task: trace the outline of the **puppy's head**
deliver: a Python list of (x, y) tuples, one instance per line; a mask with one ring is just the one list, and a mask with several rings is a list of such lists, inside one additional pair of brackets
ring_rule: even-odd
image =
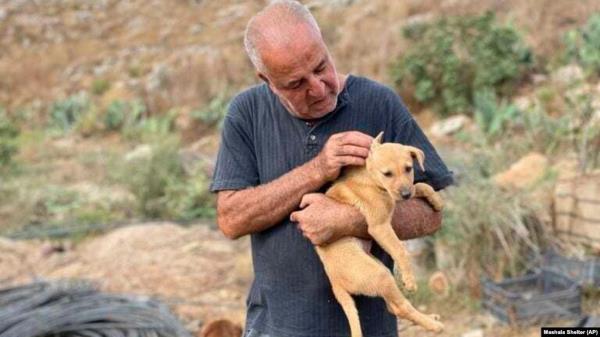
[(409, 199), (414, 193), (414, 162), (415, 158), (423, 171), (424, 153), (420, 149), (410, 146), (392, 143), (381, 144), (383, 133), (380, 133), (374, 140), (371, 146), (369, 155), (366, 161), (366, 169), (376, 182), (378, 186), (384, 189), (397, 201), (401, 199)]

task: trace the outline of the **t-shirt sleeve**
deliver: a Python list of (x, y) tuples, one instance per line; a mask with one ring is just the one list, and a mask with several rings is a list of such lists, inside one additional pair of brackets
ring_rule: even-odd
[(258, 175), (257, 162), (251, 134), (252, 127), (250, 123), (243, 118), (242, 111), (244, 105), (238, 100), (234, 100), (229, 106), (227, 115), (224, 120), (223, 125), (220, 145), (212, 181), (210, 188), (211, 192), (216, 192), (222, 190), (237, 190), (258, 185)]
[(446, 187), (454, 182), (452, 173), (440, 157), (436, 150), (428, 139), (403, 103), (399, 96), (394, 93), (394, 97), (391, 100), (391, 107), (393, 111), (393, 115), (391, 124), (394, 128), (392, 131), (392, 137), (391, 141), (407, 145), (413, 146), (422, 150), (425, 155), (425, 159), (424, 163), (425, 171), (421, 170), (419, 165), (415, 165), (415, 182), (423, 182), (429, 184), (437, 191)]

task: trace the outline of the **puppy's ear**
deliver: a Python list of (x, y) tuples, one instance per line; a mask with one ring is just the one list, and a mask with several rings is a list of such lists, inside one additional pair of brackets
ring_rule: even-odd
[(370, 149), (371, 151), (376, 148), (380, 145), (382, 144), (383, 132), (380, 132), (373, 140)]
[(413, 159), (417, 159), (418, 162), (422, 171), (425, 171), (424, 164), (425, 156), (423, 151), (415, 147), (409, 146), (407, 146), (407, 147), (413, 158)]
[(382, 143), (383, 133), (383, 131), (381, 132), (377, 135), (373, 141), (374, 142), (376, 142), (380, 144)]

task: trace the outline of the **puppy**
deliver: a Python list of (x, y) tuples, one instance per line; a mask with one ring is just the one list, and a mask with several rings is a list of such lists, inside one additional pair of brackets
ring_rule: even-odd
[[(416, 159), (423, 170), (424, 152), (414, 147), (391, 143), (381, 144), (382, 134), (381, 132), (372, 143), (365, 167), (351, 167), (327, 190), (326, 195), (340, 202), (354, 206), (363, 214), (367, 221), (369, 234), (393, 259), (401, 272), (403, 284), (407, 290), (416, 290), (416, 285), (410, 264), (409, 256), (403, 244), (397, 237), (391, 225), (391, 218), (397, 201), (413, 197), (425, 197), (437, 212), (443, 208), (442, 198), (429, 185), (422, 183), (413, 184), (414, 178), (413, 159)], [(352, 337), (362, 337), (362, 333), (357, 310), (351, 294), (358, 294), (383, 297), (390, 312), (401, 318), (407, 319), (431, 331), (439, 332), (444, 328), (436, 315), (426, 315), (416, 310), (399, 290), (391, 273), (381, 262), (368, 254), (359, 238), (346, 237), (330, 244), (315, 247), (331, 283), (333, 292), (348, 318)]]
[(199, 337), (242, 337), (242, 329), (240, 325), (232, 322), (227, 319), (220, 319), (218, 320), (214, 320), (206, 323), (197, 335)]

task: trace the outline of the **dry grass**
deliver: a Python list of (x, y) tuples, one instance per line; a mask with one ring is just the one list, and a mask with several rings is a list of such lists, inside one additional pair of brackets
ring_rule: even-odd
[[(173, 106), (199, 107), (224, 89), (235, 91), (257, 81), (242, 48), (242, 34), (247, 19), (267, 2), (259, 0), (242, 2), (226, 1), (154, 1), (152, 7), (140, 0), (126, 2), (112, 1), (103, 9), (86, 2), (74, 1), (67, 6), (58, 2), (41, 3), (37, 6), (26, 5), (10, 14), (0, 25), (0, 40), (6, 48), (0, 54), (0, 103), (11, 107), (22, 106), (34, 100), (51, 101), (82, 89), (89, 90), (95, 78), (101, 77), (111, 82), (127, 83), (135, 76), (141, 83), (126, 87), (135, 96), (144, 96), (152, 111), (162, 112)], [(480, 13), (486, 10), (495, 10), (502, 19), (511, 20), (525, 32), (525, 38), (538, 54), (551, 56), (560, 44), (563, 32), (585, 22), (591, 13), (600, 10), (600, 2), (593, 0), (571, 1), (567, 0), (499, 1), (490, 0), (420, 1), (395, 2), (376, 0), (355, 2), (349, 6), (328, 5), (326, 1), (313, 8), (340, 71), (365, 75), (388, 83), (388, 64), (408, 47), (402, 40), (400, 30), (403, 24), (417, 16), (431, 16)], [(157, 64), (166, 64), (169, 70), (169, 78), (159, 92), (147, 91), (143, 83)], [(91, 17), (85, 19), (79, 18), (87, 11)], [(36, 14), (40, 20), (31, 20)]]

